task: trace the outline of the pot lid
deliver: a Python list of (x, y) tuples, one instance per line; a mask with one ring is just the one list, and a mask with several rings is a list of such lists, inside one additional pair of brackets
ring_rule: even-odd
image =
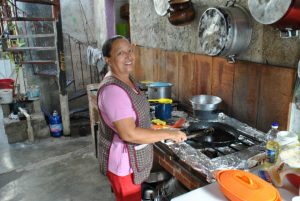
[(287, 12), (292, 4), (293, 0), (259, 0), (252, 1), (254, 0), (248, 0), (248, 5), (250, 12), (254, 19), (260, 23), (265, 24), (272, 24), (276, 22), (282, 18)]
[(227, 33), (227, 23), (225, 18), (222, 12), (217, 8), (211, 7), (206, 10), (202, 15), (199, 22), (199, 26), (198, 30), (200, 41), (199, 39), (199, 44), (202, 51), (206, 54), (212, 56), (218, 55), (224, 48), (226, 43)]
[(155, 82), (151, 83), (147, 86), (150, 87), (169, 87), (173, 85), (172, 83), (162, 82)]
[(154, 4), (154, 6), (156, 13), (160, 16), (164, 16), (166, 15), (168, 10), (170, 6), (168, 0), (153, 0)]
[(217, 173), (217, 180), (223, 193), (231, 200), (238, 201), (245, 201), (243, 200), (252, 201), (262, 200), (267, 201), (279, 201), (280, 197), (278, 192), (276, 188), (269, 183), (265, 181), (259, 177), (251, 173), (245, 171), (239, 170), (225, 170)]

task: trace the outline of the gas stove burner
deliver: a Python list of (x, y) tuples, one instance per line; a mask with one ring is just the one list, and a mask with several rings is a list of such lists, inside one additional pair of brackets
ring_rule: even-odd
[(257, 144), (261, 143), (261, 142), (246, 134), (239, 131), (233, 127), (229, 125), (217, 122), (196, 122), (192, 124), (186, 129), (188, 136), (195, 136), (186, 141), (187, 144), (200, 151), (204, 154), (210, 158), (214, 158), (222, 156), (236, 152), (241, 151)]

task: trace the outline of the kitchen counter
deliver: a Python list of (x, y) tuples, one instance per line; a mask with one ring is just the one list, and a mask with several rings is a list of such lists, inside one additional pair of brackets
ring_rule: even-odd
[[(201, 200), (210, 201), (228, 201), (228, 200), (220, 190), (219, 186), (217, 182), (215, 182), (208, 185), (199, 188), (179, 196), (172, 199), (171, 201), (199, 201), (199, 197)], [(277, 188), (283, 201), (291, 201), (294, 196), (298, 195), (298, 189), (297, 189), (293, 186), (292, 186), (285, 178), (283, 187), (279, 188)], [(254, 174), (258, 171), (254, 170)]]
[[(170, 201), (199, 201), (199, 197), (201, 200), (210, 201), (220, 201), (225, 200), (223, 201), (228, 201), (228, 200), (220, 190), (218, 185), (217, 182), (215, 182), (203, 187), (194, 190), (187, 193), (174, 198)], [(288, 185), (289, 186), (285, 186), (282, 188), (278, 188), (281, 197), (283, 201), (291, 201), (293, 197), (297, 195), (297, 190), (295, 187)]]

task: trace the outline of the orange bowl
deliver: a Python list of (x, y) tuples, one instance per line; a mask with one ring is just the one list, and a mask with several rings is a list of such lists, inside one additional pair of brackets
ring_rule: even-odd
[(290, 183), (296, 187), (297, 188), (299, 188), (300, 186), (300, 176), (295, 174), (287, 174), (286, 177)]

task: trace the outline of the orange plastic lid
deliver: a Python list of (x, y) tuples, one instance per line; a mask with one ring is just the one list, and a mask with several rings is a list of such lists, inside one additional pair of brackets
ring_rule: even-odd
[(224, 195), (232, 201), (260, 201), (258, 200), (267, 201), (281, 201), (279, 193), (275, 187), (270, 184), (254, 174), (245, 171), (239, 170), (225, 170), (217, 173), (217, 180)]

